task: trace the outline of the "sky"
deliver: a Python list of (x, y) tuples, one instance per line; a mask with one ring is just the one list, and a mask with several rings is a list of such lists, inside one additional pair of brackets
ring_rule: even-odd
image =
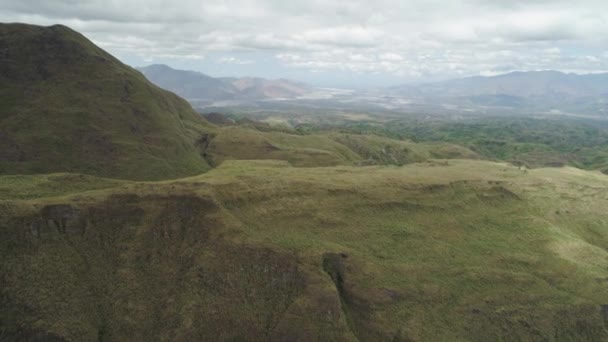
[(416, 82), (425, 82), (479, 75), (493, 75), (518, 70), (558, 70), (566, 72), (587, 73), (608, 71), (608, 1), (602, 0), (350, 0), (44, 0), (0, 0), (0, 22), (22, 22), (41, 25), (64, 24), (78, 31), (129, 65), (167, 64), (175, 68), (199, 71), (214, 76), (254, 76), (272, 78), (291, 78), (319, 86), (336, 87), (374, 87)]

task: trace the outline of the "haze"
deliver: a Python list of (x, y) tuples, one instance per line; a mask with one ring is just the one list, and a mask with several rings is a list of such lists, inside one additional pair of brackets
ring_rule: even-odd
[(76, 29), (128, 64), (138, 66), (163, 63), (178, 68), (199, 71), (214, 76), (250, 76), (297, 79), (318, 86), (356, 87), (385, 86), (413, 82), (434, 81), (476, 75), (492, 75), (517, 70), (555, 70), (579, 73), (598, 73), (607, 69), (608, 5), (605, 1), (508, 1), (427, 1), (356, 0), (342, 1), (301, 0), (288, 2), (259, 0), (199, 1), (132, 0), (128, 1), (70, 0), (39, 1), (35, 0), (0, 0), (0, 22), (25, 22), (44, 25), (60, 23)]

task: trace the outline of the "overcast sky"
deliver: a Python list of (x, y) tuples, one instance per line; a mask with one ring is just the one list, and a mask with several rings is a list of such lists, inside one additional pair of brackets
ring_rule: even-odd
[(608, 0), (379, 0), (41, 0), (0, 0), (0, 22), (22, 22), (46, 25), (61, 23), (80, 31), (96, 43), (130, 65), (139, 66), (155, 63), (164, 63), (174, 67), (201, 71), (214, 76), (251, 76), (295, 78), (318, 85), (339, 86), (389, 85), (398, 83), (435, 80), (474, 75), (488, 75), (517, 70), (533, 70), (552, 69), (580, 73), (608, 71)]

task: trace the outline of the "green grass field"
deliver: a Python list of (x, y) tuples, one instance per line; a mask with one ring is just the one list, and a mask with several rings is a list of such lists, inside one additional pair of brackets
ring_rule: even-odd
[[(75, 175), (0, 177), (0, 191), (7, 195), (1, 203), (2, 299), (9, 302), (0, 313), (0, 321), (8, 334), (43, 332), (73, 340), (174, 339), (273, 339), (288, 338), (338, 340), (538, 340), (561, 341), (602, 340), (607, 338), (605, 306), (608, 302), (608, 251), (606, 175), (570, 168), (525, 170), (506, 164), (469, 160), (438, 160), (404, 166), (336, 167), (309, 168), (293, 167), (284, 161), (229, 161), (201, 176), (157, 183), (118, 182)], [(66, 203), (73, 209), (54, 211), (47, 206)]]

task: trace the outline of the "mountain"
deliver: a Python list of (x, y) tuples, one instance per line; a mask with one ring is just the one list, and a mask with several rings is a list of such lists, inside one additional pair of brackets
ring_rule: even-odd
[(205, 175), (155, 183), (122, 182), (73, 174), (0, 177), (0, 341), (214, 341), (218, 340), (313, 341), (607, 341), (608, 280), (607, 177), (598, 173), (569, 168), (522, 170), (507, 164), (484, 161), (452, 160), (412, 164), (402, 167), (332, 167), (296, 168), (278, 161), (226, 161)]
[[(502, 95), (528, 98), (532, 97), (559, 96), (571, 96), (575, 97), (608, 95), (608, 74), (591, 74), (587, 75), (567, 74), (556, 71), (534, 71), (530, 72), (514, 72), (506, 74), (488, 77), (479, 76), (421, 85), (415, 87), (420, 93), (427, 94), (434, 93), (449, 97), (492, 95)], [(402, 89), (408, 91), (408, 86), (395, 88), (397, 90)]]
[(309, 93), (311, 89), (308, 85), (298, 82), (284, 79), (272, 80), (257, 78), (245, 77), (247, 78), (222, 78), (224, 81), (229, 83), (236, 88), (242, 97), (252, 99), (266, 99), (289, 98), (295, 98)]
[[(543, 121), (454, 124), (455, 128), (386, 120), (376, 122), (362, 113), (347, 113), (352, 121), (330, 130), (325, 111), (317, 117), (322, 127), (302, 126), (294, 129), (216, 112), (207, 114), (214, 126), (197, 115), (185, 101), (149, 83), (142, 74), (122, 64), (77, 33), (62, 26), (43, 27), (13, 24), (0, 26), (0, 296), (0, 341), (608, 341), (608, 177), (600, 172), (567, 167), (527, 169), (520, 153), (535, 159), (554, 152), (576, 153), (596, 166), (608, 160), (606, 149), (588, 150), (596, 145), (606, 145), (601, 126), (549, 125)], [(387, 136), (404, 137), (402, 124), (422, 138), (426, 134), (444, 136), (440, 139), (395, 140)], [(502, 162), (483, 160), (469, 148), (452, 144), (461, 143)], [(396, 130), (383, 136), (361, 132), (384, 132), (382, 125)]]
[(151, 65), (139, 69), (150, 81), (165, 89), (170, 90), (196, 104), (207, 104), (222, 101), (250, 101), (285, 98), (295, 98), (308, 93), (312, 90), (308, 85), (298, 82), (283, 79), (271, 80), (260, 78), (214, 78), (198, 72), (173, 69), (165, 65)]
[(506, 74), (488, 77), (479, 76), (433, 83), (414, 85), (404, 85), (391, 88), (388, 92), (393, 95), (405, 97), (419, 101), (433, 103), (451, 103), (475, 105), (520, 108), (546, 111), (551, 110), (574, 111), (593, 114), (605, 114), (608, 109), (605, 104), (608, 94), (608, 74), (589, 74), (585, 75), (569, 74), (556, 71), (533, 71), (529, 72), (514, 72)]
[(40, 173), (66, 171), (79, 172), (108, 177), (134, 179), (157, 179), (172, 178), (200, 173), (210, 168), (201, 156), (197, 142), (206, 135), (211, 126), (194, 111), (188, 103), (175, 95), (152, 84), (139, 72), (125, 65), (78, 33), (64, 26), (59, 25), (44, 27), (21, 24), (0, 24), (0, 173)]
[(186, 99), (198, 100), (203, 99), (229, 100), (235, 97), (237, 90), (228, 82), (208, 76), (204, 74), (197, 72), (173, 69), (165, 65), (156, 64), (145, 67), (138, 68), (149, 80), (160, 87), (171, 91)]

